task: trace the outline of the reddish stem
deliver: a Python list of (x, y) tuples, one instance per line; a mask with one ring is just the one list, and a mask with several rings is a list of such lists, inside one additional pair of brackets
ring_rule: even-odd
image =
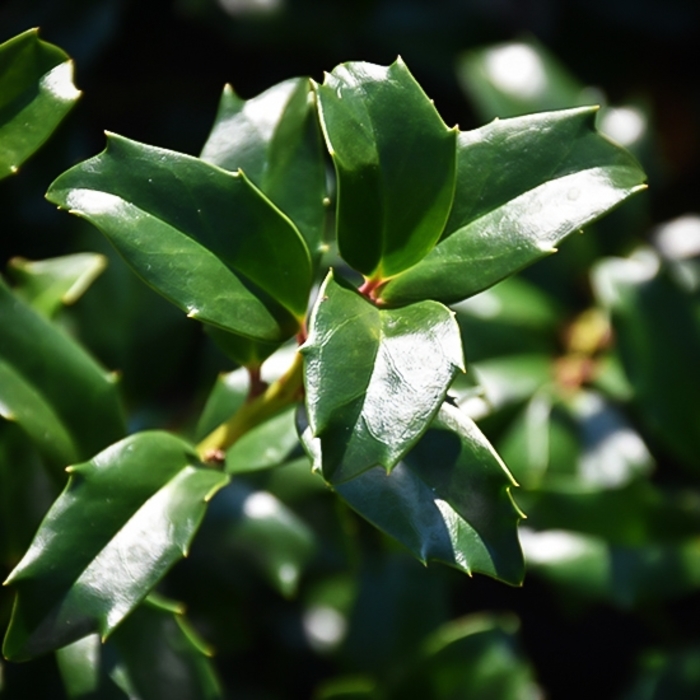
[(384, 284), (384, 280), (380, 279), (365, 279), (362, 285), (358, 288), (358, 292), (376, 304), (378, 300), (377, 294), (380, 288)]
[(251, 401), (264, 393), (268, 387), (268, 384), (261, 379), (261, 366), (259, 365), (247, 367), (250, 383), (247, 401)]

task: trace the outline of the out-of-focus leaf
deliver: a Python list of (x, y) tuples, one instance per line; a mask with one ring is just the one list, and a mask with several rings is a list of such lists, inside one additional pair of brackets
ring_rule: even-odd
[(20, 258), (10, 259), (8, 271), (16, 283), (14, 291), (36, 310), (46, 317), (52, 317), (61, 306), (73, 304), (87, 289), (106, 266), (107, 261), (104, 256), (93, 253), (79, 253), (40, 261), (31, 261)]
[(675, 285), (655, 254), (649, 250), (642, 250), (628, 259), (608, 259), (601, 262), (593, 271), (593, 281), (598, 298), (611, 312), (620, 355), (626, 373), (634, 390), (634, 405), (638, 408), (640, 417), (656, 439), (672, 454), (697, 473), (700, 447), (700, 403), (697, 399), (700, 385), (700, 325), (691, 298)]
[(359, 589), (354, 597), (348, 621), (347, 635), (337, 652), (345, 668), (357, 672), (372, 673), (380, 677), (393, 676), (411, 656), (427, 635), (449, 618), (449, 588), (444, 576), (427, 576), (423, 568), (403, 552), (384, 552), (383, 556), (367, 560), (356, 579)]
[(616, 545), (600, 537), (562, 529), (554, 529), (537, 532), (521, 528), (520, 537), (529, 570), (536, 572), (556, 584), (558, 589), (575, 592), (583, 598), (608, 601), (627, 609), (642, 603), (678, 597), (695, 590), (700, 584), (700, 547), (696, 535), (689, 539), (668, 542), (650, 541), (634, 546)]
[(251, 472), (272, 468), (283, 463), (299, 443), (295, 425), (295, 407), (291, 406), (281, 413), (271, 418), (252, 429), (235, 442), (227, 451), (226, 458), (226, 471), (231, 474)]
[(324, 682), (314, 693), (313, 700), (376, 700), (380, 697), (377, 693), (377, 684), (371, 677), (359, 676), (344, 676), (330, 679)]
[[(529, 40), (506, 43), (466, 52), (459, 60), (457, 72), (462, 88), (469, 96), (477, 111), (484, 120), (517, 116), (531, 113), (606, 102), (605, 96), (598, 88), (586, 87), (571, 74), (558, 60), (536, 41)], [(638, 156), (648, 156), (649, 120), (645, 110), (638, 105), (628, 104), (614, 107), (603, 106), (599, 115), (598, 127), (602, 133), (621, 145), (630, 148)]]
[(322, 466), (324, 477), (335, 484), (350, 479), (379, 464), (389, 472), (414, 444), (425, 430), (443, 402), (450, 383), (463, 364), (459, 330), (452, 313), (439, 303), (428, 301), (395, 310), (381, 310), (356, 292), (337, 283), (331, 272), (322, 286), (310, 320), (308, 340), (301, 349), (305, 362), (305, 384), (309, 421), (314, 436), (319, 437), (323, 446)]
[(148, 597), (115, 631), (109, 642), (117, 649), (119, 673), (115, 675), (116, 669), (112, 670), (113, 677), (131, 697), (135, 696), (142, 700), (213, 700), (224, 697), (212, 663), (208, 659), (210, 652), (184, 618), (180, 610), (174, 610), (157, 597)]
[(552, 355), (559, 349), (556, 342), (557, 329), (562, 322), (562, 312), (555, 300), (521, 277), (511, 277), (480, 293), (453, 306), (461, 331), (466, 354), (470, 364), (487, 358), (491, 359), (497, 356), (542, 352)]
[(52, 202), (90, 221), (104, 232), (127, 262), (145, 281), (189, 315), (245, 337), (268, 341), (281, 340), (294, 334), (305, 315), (311, 283), (311, 263), (307, 246), (293, 223), (276, 208), (244, 174), (228, 172), (190, 156), (133, 142), (117, 135), (109, 135), (105, 152), (66, 171), (51, 186), (46, 197)]
[(494, 45), (467, 52), (460, 57), (457, 68), (457, 74), (462, 88), (467, 93), (483, 120), (518, 116), (529, 113), (568, 108), (597, 102), (600, 98), (591, 89), (587, 90), (548, 52), (539, 44), (533, 41), (520, 41)]
[(520, 651), (516, 636), (518, 625), (517, 619), (509, 617), (474, 616), (455, 620), (445, 625), (429, 636), (422, 646), (421, 654), (410, 665), (401, 681), (391, 686), (385, 697), (389, 700), (411, 697), (431, 698), (437, 700), (450, 700), (454, 698), (468, 698), (475, 700), (530, 700), (541, 696), (541, 692), (535, 682), (533, 669)]
[(379, 280), (394, 276), (420, 261), (437, 242), (449, 213), (455, 187), (455, 129), (448, 129), (431, 102), (409, 72), (402, 59), (387, 67), (361, 62), (343, 63), (326, 76), (323, 85), (317, 87), (321, 121), (328, 147), (334, 162), (337, 176), (337, 233), (340, 253), (348, 264), (368, 277)]
[(0, 426), (0, 566), (6, 566), (8, 571), (17, 564), (29, 545), (46, 511), (49, 507), (59, 488), (55, 482), (51, 481), (37, 450), (33, 447), (28, 438), (18, 426), (11, 422), (2, 422)]
[(114, 379), (95, 363), (78, 345), (21, 301), (0, 280), (0, 414), (4, 419), (16, 422), (27, 434), (46, 457), (61, 467), (77, 459), (84, 459), (122, 436), (125, 430)]
[(296, 514), (269, 492), (253, 490), (241, 481), (234, 481), (230, 486), (222, 491), (212, 515), (219, 529), (223, 547), (234, 555), (244, 554), (250, 558), (272, 586), (284, 596), (291, 596), (296, 592), (302, 572), (315, 551), (315, 539), (312, 531)]
[(127, 700), (130, 696), (111, 680), (101, 663), (102, 651), (100, 637), (96, 634), (92, 634), (56, 651), (56, 659), (67, 697), (71, 700), (89, 700), (100, 698), (107, 700)]
[(517, 478), (526, 488), (536, 488), (542, 484), (566, 486), (574, 491), (619, 488), (648, 473), (652, 466), (652, 459), (642, 438), (621, 412), (596, 392), (580, 390), (565, 400), (559, 400), (546, 386), (532, 397), (499, 444), (499, 451)]
[[(246, 369), (240, 368), (231, 372), (220, 375), (211, 391), (199, 420), (196, 431), (197, 441), (201, 440), (222, 423), (229, 419), (244, 403), (248, 394), (250, 386), (250, 378)], [(261, 379), (265, 383), (269, 384), (277, 380), (287, 371), (294, 360), (298, 346), (294, 343), (281, 347), (271, 356), (267, 358), (260, 369)]]
[(69, 57), (58, 47), (39, 39), (37, 29), (31, 29), (0, 44), (0, 179), (11, 174), (45, 142), (72, 107), (80, 95), (73, 82), (73, 64)]
[(325, 220), (326, 177), (323, 154), (323, 145), (316, 112), (314, 94), (308, 79), (297, 78), (283, 81), (248, 101), (240, 99), (229, 84), (224, 88), (215, 122), (201, 155), (202, 159), (230, 171), (243, 170), (253, 183), (294, 222), (305, 239), (312, 256), (317, 259), (321, 251)]
[(675, 493), (663, 492), (644, 481), (637, 481), (618, 489), (578, 491), (567, 488), (540, 490), (519, 493), (519, 499), (528, 514), (528, 526), (538, 530), (561, 529), (592, 535), (613, 543), (631, 547), (644, 545), (649, 542), (671, 542), (691, 538), (700, 532), (700, 497), (692, 492), (682, 491)]
[(669, 697), (675, 700), (695, 700), (700, 694), (700, 648), (695, 647), (668, 652), (655, 651), (645, 654), (642, 660), (640, 672), (632, 687), (622, 695), (621, 700), (664, 700)]
[(5, 583), (14, 587), (18, 593), (3, 650), (6, 657), (19, 660), (29, 658), (70, 643), (92, 632), (99, 632), (104, 639), (140, 603), (176, 560), (185, 555), (206, 509), (207, 502), (229, 479), (222, 473), (202, 467), (193, 448), (173, 435), (155, 431), (136, 434), (113, 445), (89, 461), (69, 467), (70, 479), (63, 493), (48, 512), (30, 548)]
[(385, 285), (380, 291), (380, 298), (388, 304), (402, 304), (428, 297), (452, 304), (478, 293), (526, 266), (556, 251), (556, 246), (568, 235), (593, 221), (644, 187), (645, 174), (631, 155), (596, 132), (594, 125), (596, 108), (586, 107), (501, 120), (476, 130), (459, 134), (457, 149), (457, 183), (454, 204), (441, 241), (423, 260)]
[[(402, 543), (416, 558), (425, 563), (430, 560), (440, 561), (468, 573), (482, 573), (515, 585), (523, 580), (523, 563), (516, 532), (516, 523), (522, 515), (511, 498), (510, 490), (515, 483), (505, 466), (473, 421), (455, 407), (444, 403), (427, 432), (389, 475), (378, 466), (347, 482), (333, 485), (334, 490), (357, 512), (377, 527)], [(321, 459), (322, 443), (308, 430), (301, 430), (303, 443), (317, 466)]]
[(183, 618), (182, 610), (157, 596), (150, 596), (130, 614), (114, 633), (104, 649), (98, 635), (90, 635), (57, 651), (57, 659), (68, 698), (138, 698), (142, 700), (212, 700), (223, 696), (206, 648)]

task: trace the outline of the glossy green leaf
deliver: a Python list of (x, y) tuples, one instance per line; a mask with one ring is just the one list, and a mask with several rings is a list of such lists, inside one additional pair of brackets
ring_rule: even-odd
[(697, 389), (700, 385), (700, 325), (691, 296), (674, 283), (656, 255), (649, 250), (643, 250), (627, 259), (609, 259), (600, 262), (593, 272), (593, 281), (597, 296), (611, 312), (620, 356), (627, 376), (633, 387), (635, 403), (638, 407), (641, 419), (656, 439), (672, 454), (697, 473), (700, 444), (700, 406)]
[(331, 271), (322, 286), (309, 323), (309, 336), (301, 351), (305, 359), (305, 385), (309, 420), (313, 434), (321, 439), (323, 447), (322, 473), (329, 482), (340, 483), (380, 464), (389, 472), (425, 431), (445, 398), (450, 383), (463, 364), (459, 330), (451, 312), (440, 304), (430, 301), (395, 310), (381, 310), (356, 292), (336, 282)]
[(73, 82), (73, 63), (61, 49), (38, 38), (38, 30), (31, 29), (0, 44), (0, 179), (11, 174), (45, 142), (72, 107), (80, 95)]
[(632, 156), (597, 133), (594, 126), (596, 108), (586, 107), (496, 121), (479, 129), (459, 134), (457, 149), (457, 182), (454, 203), (442, 240), (422, 261), (388, 283), (380, 292), (381, 299), (388, 304), (402, 304), (431, 297), (449, 303), (459, 301), (479, 292), (556, 250), (556, 246), (568, 235), (595, 220), (642, 188), (645, 175)]
[(447, 128), (434, 107), (402, 61), (398, 60), (388, 67), (361, 62), (343, 63), (326, 76), (323, 85), (317, 87), (321, 121), (328, 148), (334, 161), (337, 178), (337, 234), (340, 253), (348, 264), (368, 277), (384, 279), (394, 276), (421, 260), (438, 240), (450, 210), (455, 186), (455, 130)]
[(298, 78), (283, 81), (250, 100), (243, 100), (237, 96), (229, 84), (224, 88), (215, 122), (201, 155), (202, 159), (230, 171), (243, 170), (253, 183), (293, 221), (303, 236), (313, 257), (317, 258), (321, 251), (326, 214), (324, 199), (326, 195), (326, 175), (323, 154), (323, 145), (317, 117), (314, 94), (307, 78)]
[(116, 135), (109, 135), (105, 152), (65, 172), (51, 186), (46, 196), (50, 201), (90, 221), (104, 232), (132, 268), (150, 285), (192, 317), (246, 337), (269, 341), (293, 336), (305, 314), (311, 283), (311, 265), (307, 246), (295, 226), (241, 173), (230, 173), (190, 156), (133, 142)]
[(75, 303), (105, 268), (107, 261), (104, 256), (93, 253), (79, 253), (38, 261), (32, 261), (21, 258), (15, 258), (9, 261), (8, 272), (16, 283), (14, 291), (35, 309), (47, 317), (51, 318), (61, 306)]
[(204, 514), (207, 502), (229, 479), (225, 474), (202, 467), (192, 446), (167, 433), (147, 432), (134, 435), (113, 445), (89, 461), (69, 467), (70, 479), (63, 493), (48, 512), (30, 548), (5, 583), (17, 589), (18, 594), (3, 649), (5, 656), (12, 659), (25, 659), (68, 644), (92, 632), (99, 632), (104, 639), (140, 603), (171, 566), (187, 552), (191, 541)]
[(243, 555), (250, 559), (270, 584), (284, 596), (291, 596), (296, 592), (301, 575), (314, 553), (316, 546), (314, 534), (306, 524), (291, 510), (269, 492), (253, 489), (238, 480), (222, 491), (216, 505), (212, 510), (211, 519), (216, 525), (223, 546), (233, 560)]
[(0, 416), (17, 423), (52, 462), (62, 467), (74, 460), (84, 459), (124, 434), (124, 425), (115, 384), (115, 377), (106, 373), (82, 348), (20, 300), (0, 280)]
[(436, 700), (450, 700), (457, 698), (520, 700), (541, 697), (541, 691), (535, 682), (533, 669), (520, 650), (516, 636), (518, 620), (509, 616), (475, 616), (451, 621), (437, 630), (426, 639), (417, 658), (410, 665), (400, 681), (391, 686), (385, 697), (389, 700), (411, 697), (430, 698)]
[[(521, 515), (509, 491), (515, 483), (506, 467), (473, 421), (455, 407), (444, 404), (429, 429), (417, 444), (388, 476), (382, 468), (374, 468), (345, 483), (333, 485), (334, 490), (355, 510), (374, 525), (400, 542), (421, 562), (435, 560), (469, 573), (482, 573), (515, 585), (522, 581), (524, 569), (515, 526)], [(322, 459), (322, 443), (307, 429), (301, 433), (304, 445), (318, 467)]]

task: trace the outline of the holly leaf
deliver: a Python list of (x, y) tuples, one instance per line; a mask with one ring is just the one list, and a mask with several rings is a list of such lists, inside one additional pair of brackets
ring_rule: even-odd
[(202, 159), (230, 171), (243, 170), (253, 183), (293, 221), (303, 236), (314, 259), (320, 255), (326, 216), (326, 179), (323, 146), (316, 110), (315, 97), (308, 78), (296, 78), (281, 82), (250, 100), (243, 100), (237, 96), (230, 85), (225, 86), (213, 127), (201, 154)]
[(105, 234), (136, 273), (189, 316), (247, 338), (268, 341), (281, 340), (294, 334), (305, 314), (311, 283), (311, 263), (307, 246), (295, 226), (241, 172), (230, 173), (191, 156), (141, 144), (110, 133), (105, 151), (63, 173), (51, 186), (47, 194), (48, 200), (90, 221)]
[(92, 632), (98, 632), (104, 640), (146, 596), (172, 565), (186, 554), (211, 496), (229, 481), (227, 475), (202, 466), (193, 447), (168, 433), (153, 431), (133, 435), (111, 446), (89, 461), (69, 467), (70, 478), (64, 491), (46, 515), (31, 546), (5, 583), (16, 588), (17, 596), (3, 650), (7, 659), (24, 660), (70, 643)]
[(62, 305), (70, 305), (76, 302), (105, 268), (108, 262), (105, 256), (95, 253), (78, 253), (39, 261), (33, 261), (22, 258), (14, 258), (9, 261), (8, 272), (16, 283), (14, 291), (44, 316), (51, 318)]
[[(366, 471), (350, 481), (332, 484), (333, 490), (356, 511), (379, 529), (400, 542), (421, 562), (439, 561), (471, 574), (482, 573), (514, 585), (521, 584), (524, 573), (524, 563), (517, 537), (516, 525), (522, 515), (509, 494), (515, 482), (500, 458), (472, 420), (455, 407), (444, 403), (429, 429), (400, 463), (389, 474), (377, 467)], [(318, 438), (314, 438), (302, 415), (297, 420), (303, 443), (318, 469), (322, 461), (323, 444)]]
[(123, 436), (125, 428), (114, 377), (105, 371), (76, 343), (14, 295), (0, 279), (0, 327), (3, 331), (0, 346), (0, 417), (17, 424), (51, 463), (62, 467), (75, 460), (83, 459)]
[(447, 128), (432, 104), (400, 58), (389, 68), (359, 61), (342, 64), (325, 76), (324, 85), (316, 86), (321, 122), (337, 175), (337, 206), (336, 221), (339, 250), (345, 261), (366, 276), (381, 280), (394, 276), (420, 261), (437, 242), (450, 210), (455, 185), (455, 130)]
[(39, 39), (37, 29), (31, 29), (0, 44), (0, 179), (16, 172), (21, 164), (25, 161), (46, 141), (73, 106), (81, 94), (73, 82), (73, 64), (68, 55), (56, 46)]
[(378, 294), (386, 304), (397, 305), (428, 298), (454, 303), (484, 290), (526, 266), (556, 251), (556, 247), (566, 236), (597, 219), (644, 187), (645, 174), (632, 155), (596, 132), (594, 125), (596, 106), (495, 121), (479, 129), (459, 134), (457, 145), (457, 183), (453, 207), (441, 240), (418, 264), (388, 282)]
[(443, 402), (452, 379), (464, 365), (459, 330), (452, 312), (438, 303), (430, 301), (395, 310), (382, 310), (355, 291), (339, 284), (330, 272), (321, 288), (310, 319), (308, 339), (300, 350), (304, 356), (304, 375), (309, 421), (313, 435), (320, 438), (323, 448), (322, 470), (325, 478), (332, 483), (341, 483), (379, 464), (389, 472), (414, 444), (425, 430)]

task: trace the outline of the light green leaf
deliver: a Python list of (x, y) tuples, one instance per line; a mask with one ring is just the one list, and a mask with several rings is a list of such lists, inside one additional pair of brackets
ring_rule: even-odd
[(32, 261), (21, 258), (13, 258), (8, 264), (8, 272), (16, 283), (14, 291), (35, 309), (50, 319), (62, 305), (70, 305), (76, 302), (105, 268), (107, 260), (104, 256), (94, 253), (79, 253), (38, 261)]
[(0, 280), (0, 416), (18, 424), (52, 463), (62, 467), (74, 460), (84, 459), (122, 436), (125, 430), (114, 377), (108, 374), (72, 340), (21, 301)]
[(73, 82), (73, 63), (61, 49), (38, 38), (38, 30), (31, 29), (0, 44), (0, 179), (13, 173), (45, 142), (72, 107), (80, 95)]
[(311, 283), (311, 264), (306, 244), (294, 225), (241, 173), (231, 173), (192, 157), (135, 142), (110, 134), (105, 152), (65, 172), (51, 186), (46, 196), (50, 201), (90, 221), (104, 232), (127, 262), (149, 284), (190, 316), (243, 336), (266, 341), (281, 340), (294, 334), (305, 315)]
[[(374, 468), (345, 483), (333, 485), (334, 490), (355, 510), (377, 527), (403, 544), (423, 563), (433, 560), (445, 563), (468, 573), (483, 573), (514, 585), (522, 583), (524, 567), (515, 527), (521, 515), (509, 493), (515, 483), (505, 466), (474, 422), (455, 407), (444, 403), (431, 427), (388, 476), (382, 468)], [(302, 432), (302, 442), (318, 467), (322, 459), (322, 443), (308, 429)]]
[(30, 548), (5, 583), (14, 587), (18, 594), (3, 649), (6, 658), (22, 660), (71, 643), (92, 632), (99, 632), (104, 639), (139, 604), (173, 564), (185, 555), (213, 494), (229, 481), (227, 475), (202, 467), (192, 446), (167, 433), (145, 431), (118, 442), (89, 461), (70, 467), (70, 479), (63, 493), (48, 512)]
[(201, 155), (202, 159), (230, 171), (243, 170), (268, 198), (296, 224), (314, 258), (320, 256), (326, 216), (324, 201), (326, 194), (326, 175), (323, 154), (323, 145), (316, 112), (315, 97), (308, 78), (296, 78), (279, 83), (256, 97), (246, 101), (238, 97), (229, 84), (224, 88), (215, 122)]
[(450, 210), (454, 189), (456, 131), (447, 128), (434, 107), (402, 61), (398, 60), (389, 67), (360, 62), (343, 63), (326, 76), (323, 85), (317, 87), (321, 121), (328, 148), (334, 161), (337, 178), (337, 231), (340, 253), (348, 264), (368, 277), (379, 280), (392, 277), (420, 261), (438, 240)]
[(594, 127), (595, 107), (585, 107), (497, 121), (474, 131), (459, 133), (457, 149), (457, 182), (454, 204), (441, 241), (421, 262), (389, 282), (379, 293), (383, 301), (394, 306), (429, 297), (452, 304), (486, 289), (524, 267), (556, 251), (556, 246), (568, 235), (595, 220), (644, 187), (645, 174), (631, 155), (596, 132)]
[(463, 359), (458, 327), (451, 312), (436, 302), (425, 302), (396, 310), (381, 310), (356, 292), (337, 283), (331, 272), (322, 286), (310, 320), (308, 340), (301, 349), (305, 362), (305, 383), (308, 412), (312, 433), (320, 439), (323, 446), (322, 472), (327, 480), (336, 483), (351, 479), (366, 470), (379, 465), (390, 471), (414, 444), (425, 430), (443, 402), (450, 383), (463, 364)]

